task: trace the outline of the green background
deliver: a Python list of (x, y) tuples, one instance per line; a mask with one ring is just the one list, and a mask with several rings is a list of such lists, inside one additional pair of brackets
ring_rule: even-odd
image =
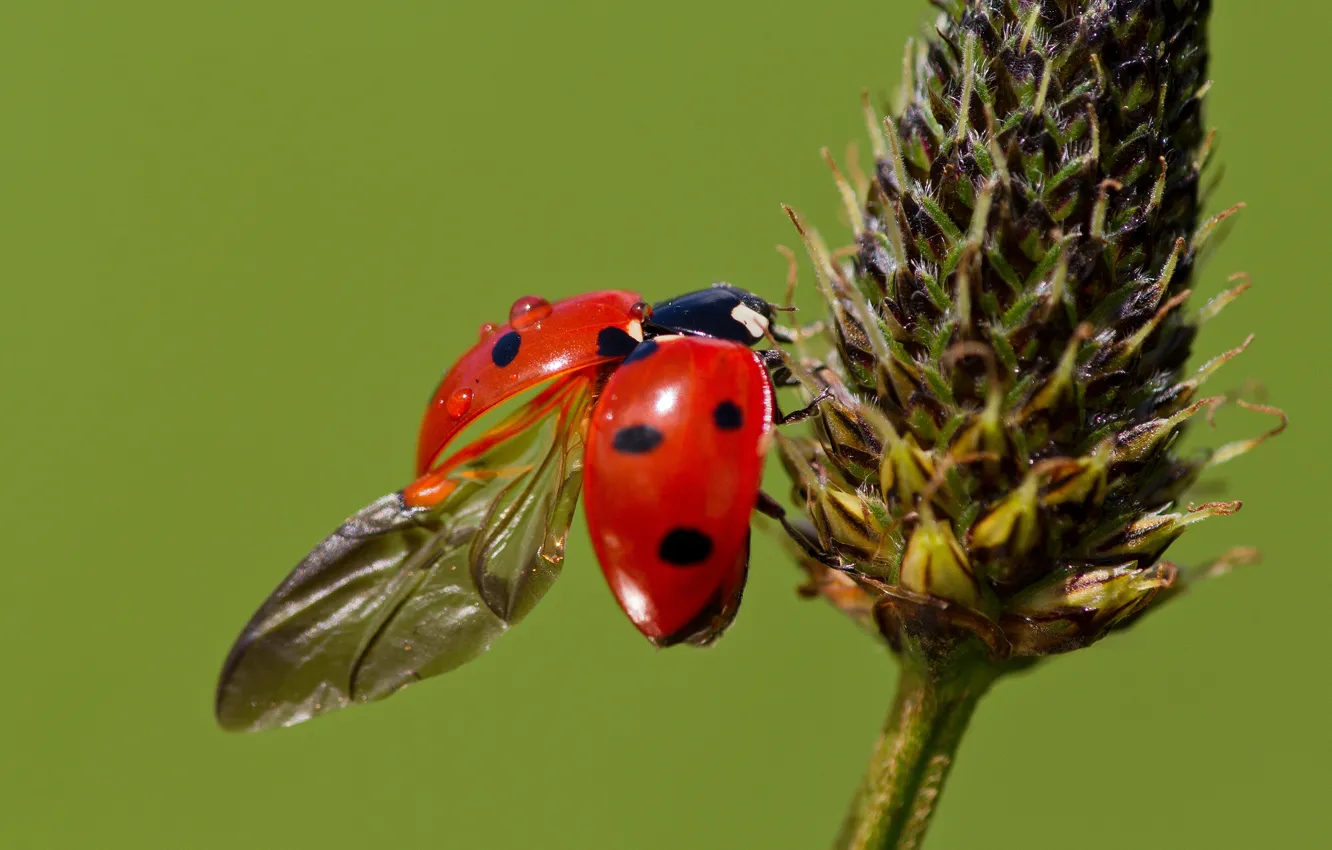
[[(0, 13), (0, 444), (3, 455), (0, 747), (0, 843), (7, 847), (281, 848), (326, 847), (814, 848), (831, 839), (892, 693), (895, 672), (887, 656), (823, 605), (795, 598), (795, 572), (770, 540), (759, 541), (744, 607), (733, 631), (712, 651), (653, 651), (612, 605), (579, 522), (561, 585), (489, 658), (384, 703), (275, 733), (237, 737), (216, 730), (209, 711), (214, 675), (238, 628), (285, 571), (352, 509), (406, 482), (420, 409), (439, 372), (518, 296), (624, 286), (659, 298), (724, 279), (777, 297), (786, 268), (773, 245), (798, 243), (778, 204), (793, 203), (840, 241), (837, 195), (816, 150), (862, 137), (858, 90), (890, 91), (899, 81), (901, 44), (928, 16), (925, 2), (620, 2), (8, 2)], [(1255, 345), (1214, 379), (1222, 389), (1256, 378), (1293, 421), (1287, 434), (1212, 476), (1246, 510), (1196, 529), (1171, 554), (1189, 563), (1242, 543), (1261, 546), (1267, 561), (1204, 586), (1125, 635), (1001, 685), (981, 707), (940, 810), (930, 847), (1326, 847), (1329, 732), (1326, 521), (1329, 315), (1326, 43), (1332, 12), (1321, 2), (1219, 3), (1210, 111), (1226, 172), (1212, 209), (1245, 199), (1250, 206), (1197, 285), (1208, 296), (1235, 270), (1252, 272), (1255, 288), (1204, 332), (1199, 353), (1219, 352), (1257, 331)], [(1260, 432), (1269, 421), (1234, 409), (1207, 442)]]

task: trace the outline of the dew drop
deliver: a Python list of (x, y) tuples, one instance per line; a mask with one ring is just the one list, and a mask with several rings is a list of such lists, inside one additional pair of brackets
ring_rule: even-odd
[(509, 319), (511, 327), (515, 330), (525, 330), (535, 325), (550, 315), (553, 309), (551, 304), (546, 300), (538, 296), (525, 296), (514, 302), (510, 310)]
[(446, 411), (451, 418), (458, 419), (464, 416), (470, 408), (473, 398), (473, 391), (469, 388), (462, 388), (453, 392), (448, 398), (445, 405)]
[(495, 323), (487, 322), (480, 326), (479, 335), (479, 339), (483, 341), (489, 336), (496, 331), (498, 326)]
[(641, 321), (645, 321), (652, 316), (652, 307), (648, 302), (640, 301), (632, 305), (629, 311), (631, 318)]

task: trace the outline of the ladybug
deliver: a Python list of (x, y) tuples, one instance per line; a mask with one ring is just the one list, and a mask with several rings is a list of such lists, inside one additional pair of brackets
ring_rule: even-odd
[[(515, 301), (505, 326), (483, 325), (480, 339), (442, 378), (426, 409), (418, 438), (415, 482), (359, 510), (306, 557), (249, 620), (222, 667), (214, 710), (223, 728), (248, 730), (290, 725), (353, 703), (383, 698), (416, 681), (451, 669), (487, 650), (497, 637), (525, 616), (557, 578), (577, 497), (585, 489), (587, 519), (597, 557), (614, 597), (639, 631), (657, 646), (711, 643), (729, 626), (739, 605), (748, 566), (750, 514), (757, 508), (781, 519), (780, 507), (760, 492), (761, 473), (775, 426), (808, 417), (824, 396), (787, 417), (779, 411), (768, 367), (780, 364), (781, 354), (752, 350), (760, 341), (790, 339), (774, 322), (775, 306), (738, 287), (721, 284), (650, 306), (631, 291), (600, 291), (552, 303), (532, 296)], [(451, 455), (443, 454), (459, 432), (508, 399), (545, 384), (536, 396)]]

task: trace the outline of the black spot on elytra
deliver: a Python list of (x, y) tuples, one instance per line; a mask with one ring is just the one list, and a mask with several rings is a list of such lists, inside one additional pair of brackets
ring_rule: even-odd
[(743, 412), (740, 407), (730, 400), (725, 400), (718, 404), (713, 412), (713, 417), (716, 427), (722, 430), (737, 430), (743, 426)]
[(646, 358), (650, 356), (658, 350), (658, 343), (654, 340), (649, 339), (637, 345), (629, 356), (623, 361), (626, 365)]
[(664, 536), (659, 546), (659, 556), (662, 561), (677, 566), (692, 566), (704, 562), (711, 555), (713, 548), (713, 540), (706, 534), (694, 528), (676, 527)]
[(597, 334), (598, 355), (609, 357), (624, 357), (631, 353), (638, 344), (637, 340), (620, 327), (605, 327)]
[(509, 331), (496, 340), (491, 353), (493, 363), (498, 367), (507, 367), (517, 356), (521, 346), (521, 338), (517, 331)]
[(635, 425), (622, 428), (615, 432), (612, 442), (613, 448), (618, 452), (634, 454), (641, 454), (650, 452), (660, 444), (664, 437), (661, 431), (649, 425)]

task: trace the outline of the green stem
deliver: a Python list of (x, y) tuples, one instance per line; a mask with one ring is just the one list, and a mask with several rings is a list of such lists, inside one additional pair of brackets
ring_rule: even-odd
[(854, 799), (836, 844), (836, 850), (903, 850), (920, 847), (973, 710), (993, 679), (993, 671), (982, 667), (958, 677), (932, 678), (904, 662), (896, 696), (881, 735), (874, 749), (866, 776)]

